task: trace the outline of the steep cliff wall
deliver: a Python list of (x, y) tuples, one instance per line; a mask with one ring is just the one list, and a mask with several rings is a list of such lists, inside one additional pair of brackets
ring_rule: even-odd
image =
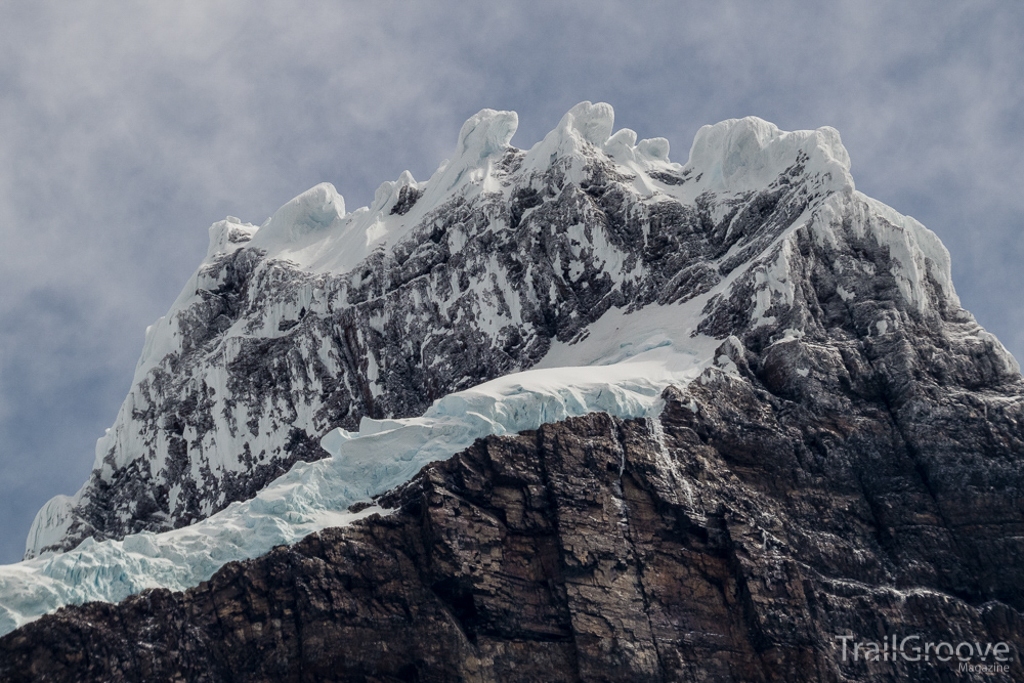
[(609, 105), (583, 103), (566, 114), (559, 126), (527, 152), (508, 145), (517, 123), (514, 113), (485, 110), (465, 123), (454, 154), (428, 181), (417, 184), (409, 174), (382, 185), (372, 206), (346, 213), (344, 201), (330, 184), (320, 184), (289, 202), (259, 228), (231, 218), (211, 226), (209, 253), (166, 316), (150, 327), (134, 382), (112, 428), (97, 442), (94, 471), (75, 497), (58, 496), (40, 511), (29, 537), (25, 557), (74, 547), (85, 538), (100, 540), (187, 526), (254, 494), (296, 462), (325, 458), (318, 439), (333, 427), (356, 429), (362, 419), (419, 416), (433, 401), (455, 391), (538, 364), (555, 344), (579, 341), (605, 313), (710, 299), (706, 331), (720, 338), (755, 326), (766, 339), (779, 329), (772, 312), (793, 292), (784, 234), (810, 221), (848, 220), (858, 238), (885, 252), (912, 297), (926, 297), (918, 282), (928, 273), (951, 295), (945, 252), (928, 232), (890, 211), (899, 239), (877, 224), (878, 209), (854, 193), (846, 152), (833, 129), (787, 133), (753, 117), (706, 127), (697, 135), (688, 165), (670, 163), (665, 139), (640, 140), (628, 128), (612, 133), (613, 115)]
[(971, 657), (970, 664), (1006, 666), (984, 680), (1024, 680), (1024, 576), (1022, 402), (943, 395), (902, 407), (856, 388), (874, 382), (871, 373), (856, 378), (835, 396), (846, 405), (788, 399), (767, 391), (758, 376), (778, 378), (775, 367), (746, 368), (739, 375), (712, 369), (686, 390), (668, 389), (661, 420), (622, 421), (597, 413), (512, 437), (491, 437), (450, 460), (428, 466), (413, 481), (378, 500), (390, 513), (321, 532), (259, 559), (228, 565), (208, 582), (185, 593), (149, 591), (118, 606), (98, 603), (63, 609), (0, 639), (0, 676), (11, 681), (163, 680), (502, 681), (935, 681), (956, 679), (960, 661), (866, 661), (842, 655), (843, 635), (849, 644), (915, 636), (905, 653), (912, 659), (915, 643), (1006, 643), (1005, 665), (992, 655)]
[[(508, 146), (516, 123), (514, 113), (485, 111), (466, 122), (454, 158), (422, 184), (406, 176), (384, 185), (371, 208), (348, 213), (332, 186), (320, 185), (287, 204), (261, 228), (222, 221), (212, 229), (210, 254), (167, 315), (150, 332), (133, 387), (113, 429), (99, 442), (95, 472), (76, 497), (55, 500), (39, 513), (27, 554), (44, 557), (0, 570), (0, 627), (6, 632), (64, 604), (95, 598), (112, 602), (147, 586), (175, 586), (183, 591), (151, 590), (119, 604), (93, 603), (59, 610), (0, 639), (0, 675), (10, 680), (690, 681), (690, 680), (955, 680), (961, 666), (1000, 665), (986, 680), (1024, 680), (1024, 381), (1014, 358), (962, 308), (951, 281), (948, 255), (937, 237), (914, 220), (853, 190), (848, 158), (832, 129), (785, 133), (756, 118), (701, 129), (685, 166), (668, 162), (666, 142), (612, 132), (611, 108), (581, 104), (549, 136), (526, 152)], [(1005, 643), (1007, 662), (843, 658), (842, 645), (911, 637), (910, 643)], [(375, 500), (388, 512), (353, 522), (342, 509), (383, 481), (404, 481), (429, 459), (448, 456), (472, 442), (466, 435), (493, 435)], [(241, 537), (298, 539), (256, 559), (267, 547), (235, 542)], [(330, 458), (268, 483), (297, 461)], [(283, 530), (280, 536), (251, 534), (251, 526)]]

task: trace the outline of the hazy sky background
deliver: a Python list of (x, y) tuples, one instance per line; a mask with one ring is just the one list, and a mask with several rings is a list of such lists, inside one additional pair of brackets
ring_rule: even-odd
[(698, 2), (414, 2), (110, 1), (5, 0), (0, 8), (0, 520), (0, 563), (19, 560), (34, 512), (52, 495), (77, 491), (92, 465), (94, 441), (111, 425), (129, 386), (146, 327), (166, 311), (206, 251), (208, 225), (230, 214), (258, 225), (286, 200), (320, 181), (334, 182), (350, 210), (370, 202), (376, 186), (408, 169), (422, 181), (450, 154), (463, 121), (483, 107), (517, 110), (521, 126), (512, 144), (529, 148), (579, 100), (608, 101), (616, 109), (616, 126), (671, 140), (673, 161), (685, 162), (692, 137), (701, 124), (755, 114), (789, 130), (834, 125), (852, 156), (857, 188), (922, 221), (939, 235), (952, 254), (954, 280), (964, 305), (1020, 359), (1024, 354), (1024, 5), (1017, 1)]

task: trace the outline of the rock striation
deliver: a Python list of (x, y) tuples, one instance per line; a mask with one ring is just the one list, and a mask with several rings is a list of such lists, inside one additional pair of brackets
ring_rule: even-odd
[(97, 443), (94, 471), (75, 497), (57, 496), (40, 511), (27, 540), (26, 558), (74, 547), (85, 538), (100, 540), (187, 526), (254, 494), (296, 462), (326, 457), (318, 438), (333, 427), (356, 430), (362, 417), (396, 418), (420, 415), (434, 399), (537, 364), (555, 343), (577, 342), (609, 310), (632, 311), (715, 296), (702, 332), (722, 336), (759, 324), (765, 344), (775, 330), (767, 310), (793, 294), (785, 275), (791, 251), (779, 238), (812, 216), (850, 222), (852, 233), (875, 249), (888, 250), (889, 230), (904, 231), (896, 240), (925, 240), (932, 261), (926, 263), (913, 242), (892, 253), (911, 295), (924, 300), (915, 268), (931, 273), (948, 296), (948, 258), (933, 236), (890, 211), (894, 226), (867, 225), (878, 211), (854, 194), (847, 154), (833, 129), (785, 133), (758, 118), (729, 121), (700, 130), (686, 166), (670, 163), (665, 139), (640, 140), (628, 128), (612, 133), (613, 113), (607, 104), (581, 103), (545, 139), (526, 152), (508, 145), (518, 123), (514, 113), (485, 110), (465, 123), (454, 156), (426, 182), (416, 183), (410, 174), (382, 185), (372, 206), (346, 214), (344, 201), (331, 185), (322, 183), (289, 202), (259, 228), (231, 218), (211, 226), (209, 253), (166, 316), (150, 327), (132, 387), (112, 428)]
[[(667, 387), (651, 418), (627, 419), (596, 412), (513, 435), (487, 437), (373, 501), (385, 511), (224, 568), (187, 591), (149, 590), (122, 602), (66, 607), (0, 638), (1, 680), (668, 681), (771, 681), (1024, 680), (1024, 384), (1017, 361), (961, 307), (949, 276), (949, 256), (930, 230), (854, 190), (845, 149), (832, 129), (785, 133), (755, 118), (701, 128), (685, 166), (669, 163), (667, 142), (612, 129), (611, 107), (583, 103), (530, 151), (510, 147), (516, 115), (485, 110), (465, 123), (454, 157), (423, 184), (407, 175), (382, 187), (372, 207), (349, 213), (333, 188), (322, 184), (290, 202), (259, 229), (229, 220), (211, 228), (211, 252), (168, 315), (150, 331), (134, 385), (115, 426), (98, 445), (96, 471), (75, 498), (54, 501), (36, 518), (28, 555), (188, 524), (252, 495), (291, 463), (324, 457), (317, 439), (332, 427), (355, 428), (363, 419), (419, 416), (435, 400), (485, 380), (535, 367), (607, 366), (658, 344), (709, 351), (695, 379)], [(909, 638), (908, 643), (970, 643), (970, 657), (915, 659), (912, 649), (874, 661), (843, 648)], [(640, 339), (643, 325), (672, 333)]]
[(317, 534), (258, 559), (226, 566), (208, 582), (184, 593), (151, 590), (116, 606), (99, 603), (61, 610), (0, 639), (0, 679), (14, 681), (288, 680), (329, 681), (939, 681), (957, 678), (958, 661), (843, 661), (841, 635), (876, 642), (913, 635), (930, 642), (1007, 643), (1011, 650), (1007, 671), (984, 680), (1023, 680), (1024, 528), (1019, 406), (987, 421), (978, 414), (942, 436), (963, 444), (1016, 443), (1016, 450), (966, 450), (955, 459), (912, 423), (950, 430), (944, 413), (958, 401), (917, 407), (912, 416), (859, 395), (852, 383), (841, 395), (855, 404), (852, 410), (779, 397), (757, 379), (711, 370), (685, 390), (669, 389), (661, 419), (624, 421), (597, 413), (511, 437), (489, 437), (453, 459), (426, 467), (414, 480), (377, 501), (392, 511)]

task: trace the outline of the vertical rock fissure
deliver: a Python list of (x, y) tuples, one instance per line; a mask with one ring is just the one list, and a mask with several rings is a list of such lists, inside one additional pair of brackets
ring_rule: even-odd
[[(550, 456), (544, 444), (544, 428), (543, 426), (534, 433), (534, 447), (538, 456), (537, 460), (543, 482), (547, 505), (551, 513), (551, 523), (556, 540), (560, 538), (564, 531), (559, 512), (559, 508), (548, 461)], [(574, 680), (581, 681), (581, 654), (575, 631), (572, 627), (572, 609), (570, 604), (566, 583), (567, 565), (564, 548), (562, 542), (555, 542), (558, 557), (559, 569), (556, 584), (561, 593), (560, 597), (565, 609), (564, 617), (572, 635), (570, 639), (573, 648)]]
[[(644, 582), (644, 564), (641, 560), (636, 537), (633, 531), (628, 501), (626, 500), (623, 479), (626, 466), (626, 439), (623, 433), (623, 425), (621, 421), (616, 420), (616, 434), (621, 454), (621, 464), (619, 476), (619, 492), (621, 496), (621, 511), (625, 522), (624, 531), (624, 536), (629, 546), (632, 559), (636, 572), (636, 578), (637, 589), (642, 601), (653, 648), (657, 659), (661, 683), (667, 683), (667, 669), (653, 621), (651, 617), (651, 600)], [(645, 421), (646, 434), (652, 441), (656, 441), (650, 431), (649, 426)], [(631, 473), (626, 475), (632, 477)]]
[[(964, 557), (968, 556), (961, 544), (952, 521), (948, 516), (942, 504), (938, 493), (929, 475), (921, 453), (908, 433), (892, 402), (891, 390), (890, 386), (885, 386), (882, 395), (883, 406), (892, 428), (899, 441), (898, 445), (914, 466), (914, 470), (922, 485), (934, 504), (936, 513), (947, 533), (957, 556)], [(962, 594), (957, 596), (971, 601), (971, 596)], [(874, 371), (875, 367), (874, 361), (869, 358), (869, 363)]]
[[(296, 646), (295, 644), (297, 664), (295, 675), (299, 681), (304, 680), (305, 662), (306, 662), (304, 642), (302, 605), (300, 584), (298, 577), (305, 575), (301, 566), (305, 557), (301, 554), (293, 553), (289, 556), (289, 576), (291, 584), (292, 602), (293, 602), (292, 617), (294, 623)], [(309, 590), (313, 590), (313, 586), (309, 586)]]
[(746, 626), (750, 644), (758, 655), (760, 668), (765, 669), (763, 654), (772, 647), (771, 639), (764, 632), (761, 624), (758, 619), (758, 613), (752, 592), (748, 584), (748, 578), (745, 573), (737, 551), (740, 542), (732, 536), (729, 525), (725, 519), (727, 512), (722, 509), (722, 531), (725, 537), (725, 549), (732, 577), (736, 584), (737, 593), (742, 605), (743, 622)]
[(445, 618), (458, 633), (469, 648), (475, 651), (477, 647), (477, 634), (469, 629), (466, 623), (456, 613), (451, 602), (453, 596), (442, 594), (441, 583), (434, 574), (435, 566), (438, 562), (434, 556), (434, 549), (437, 541), (433, 539), (435, 532), (431, 518), (428, 512), (430, 504), (429, 497), (435, 485), (430, 481), (419, 495), (423, 498), (420, 507), (420, 528), (424, 540), (423, 549), (426, 556), (423, 562), (417, 562), (414, 558), (410, 557), (415, 568), (418, 581), (433, 597)]

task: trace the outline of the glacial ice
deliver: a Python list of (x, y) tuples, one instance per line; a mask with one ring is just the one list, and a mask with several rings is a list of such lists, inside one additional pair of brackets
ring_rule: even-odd
[[(300, 462), (249, 501), (232, 503), (223, 511), (193, 525), (159, 534), (145, 532), (117, 540), (97, 542), (89, 538), (73, 550), (0, 567), (0, 636), (64, 605), (95, 601), (115, 602), (151, 587), (184, 590), (208, 579), (227, 562), (260, 556), (278, 545), (294, 543), (311, 533), (384, 511), (374, 506), (355, 514), (347, 511), (354, 502), (365, 501), (409, 480), (427, 463), (447, 458), (489, 435), (512, 434), (571, 417), (601, 410), (622, 418), (656, 417), (661, 407), (660, 393), (669, 383), (686, 384), (707, 367), (716, 341), (706, 337), (690, 338), (679, 333), (691, 329), (698, 312), (694, 304), (658, 307), (631, 316), (614, 310), (599, 321), (592, 336), (574, 350), (593, 364), (582, 366), (556, 365), (572, 353), (556, 345), (545, 367), (508, 375), (438, 400), (421, 417), (390, 420), (362, 419), (358, 433), (336, 429), (323, 436), (321, 444), (332, 456), (313, 463)], [(617, 331), (628, 326), (636, 343), (623, 344)], [(685, 346), (676, 346), (671, 339), (686, 339)]]
[(250, 246), (266, 249), (302, 242), (307, 236), (328, 230), (339, 222), (345, 215), (345, 205), (344, 200), (332, 184), (324, 182), (317, 185), (294, 198), (282, 206), (253, 236)]
[[(535, 370), (510, 375), (443, 398), (420, 417), (402, 420), (363, 420), (357, 433), (334, 430), (323, 437), (322, 445), (333, 457), (311, 464), (300, 463), (249, 501), (235, 504), (192, 526), (160, 534), (139, 534), (120, 541), (86, 541), (75, 550), (0, 567), (0, 634), (61, 606), (91, 600), (115, 601), (152, 586), (183, 589), (205, 580), (227, 561), (257, 556), (276, 546), (380, 510), (348, 513), (347, 507), (406, 481), (428, 462), (448, 457), (485, 435), (512, 433), (599, 409), (621, 417), (655, 416), (661, 390), (670, 383), (684, 384), (712, 363), (716, 341), (692, 336), (708, 297), (726, 292), (745, 269), (738, 268), (707, 294), (681, 306), (650, 306), (631, 315), (615, 308), (589, 327), (587, 338), (575, 343), (556, 342)], [(817, 179), (819, 191), (833, 195), (793, 223), (791, 229), (756, 258), (755, 320), (768, 322), (770, 308), (793, 299), (793, 285), (788, 281), (789, 233), (807, 226), (816, 240), (838, 244), (844, 239), (840, 217), (850, 210), (864, 211), (852, 224), (889, 249), (904, 296), (921, 307), (927, 300), (925, 285), (928, 277), (955, 303), (947, 253), (936, 237), (919, 223), (855, 192), (847, 153), (833, 128), (787, 133), (757, 118), (731, 120), (699, 129), (685, 167), (669, 161), (669, 143), (662, 138), (641, 140), (628, 128), (613, 133), (614, 113), (608, 104), (582, 102), (567, 113), (556, 128), (526, 152), (519, 173), (528, 174), (562, 162), (568, 182), (579, 178), (588, 157), (603, 153), (636, 179), (633, 187), (646, 198), (660, 194), (690, 206), (703, 192), (732, 196), (767, 187), (790, 168)], [(397, 181), (382, 184), (371, 206), (346, 213), (344, 200), (329, 183), (318, 185), (285, 204), (260, 228), (230, 218), (211, 227), (208, 260), (245, 242), (310, 273), (348, 273), (375, 250), (391, 248), (420, 225), (429, 211), (452, 197), (511, 191), (494, 178), (494, 164), (505, 154), (518, 122), (515, 112), (482, 111), (464, 124), (453, 157), (423, 183), (405, 171)], [(199, 296), (201, 266), (167, 314), (149, 328), (133, 385), (183, 345), (175, 316)], [(73, 498), (52, 500), (37, 517), (28, 546), (41, 549), (63, 535)], [(125, 457), (140, 451), (122, 429), (135, 406), (130, 393), (114, 427), (97, 443), (97, 468), (116, 441)], [(595, 243), (611, 278), (623, 277), (621, 254), (611, 244)], [(405, 186), (421, 195), (406, 213), (391, 212)], [(682, 184), (666, 184), (655, 179), (657, 169), (688, 179)], [(267, 318), (272, 328), (291, 313)], [(227, 354), (234, 340), (224, 341)]]
[(685, 168), (703, 176), (704, 189), (733, 192), (767, 187), (786, 169), (804, 163), (803, 174), (819, 174), (830, 179), (834, 190), (853, 189), (853, 181), (850, 175), (850, 158), (835, 128), (825, 127), (810, 131), (783, 132), (773, 124), (756, 117), (746, 117), (703, 126), (695, 136)]

